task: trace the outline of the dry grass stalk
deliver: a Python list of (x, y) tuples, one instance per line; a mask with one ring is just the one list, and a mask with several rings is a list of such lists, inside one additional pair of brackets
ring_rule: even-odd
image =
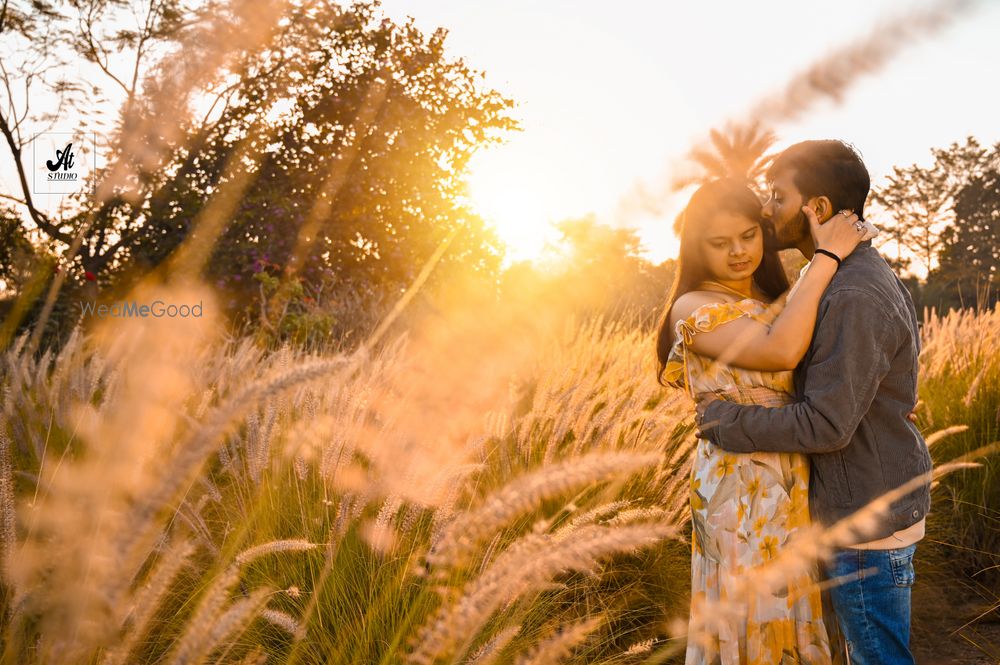
[(417, 632), (415, 650), (406, 658), (409, 665), (429, 665), (454, 653), (461, 653), (493, 614), (502, 607), (548, 583), (553, 576), (569, 570), (589, 571), (600, 558), (614, 553), (630, 551), (678, 535), (674, 525), (644, 524), (610, 528), (594, 526), (580, 528), (577, 538), (554, 542), (547, 534), (529, 534), (520, 538), (496, 559), (485, 572), (467, 584), (458, 599), (441, 607)]
[(267, 608), (260, 612), (261, 618), (283, 630), (293, 636), (299, 635), (302, 628), (297, 619), (289, 614), (282, 611)]
[(195, 549), (189, 541), (177, 540), (169, 546), (157, 563), (147, 582), (134, 596), (134, 608), (128, 618), (128, 622), (121, 642), (109, 649), (102, 662), (108, 665), (118, 665), (126, 663), (132, 651), (149, 629), (150, 622), (171, 590), (171, 585), (180, 571), (188, 562)]
[(529, 651), (519, 656), (515, 661), (515, 665), (558, 665), (571, 655), (573, 649), (585, 640), (595, 631), (605, 623), (606, 617), (602, 615), (596, 615), (565, 626), (559, 626), (552, 634), (541, 641)]
[(521, 625), (514, 625), (505, 628), (474, 652), (467, 660), (468, 665), (491, 665), (495, 663), (501, 652), (521, 631)]
[(461, 514), (445, 528), (440, 540), (428, 560), (435, 566), (460, 566), (484, 539), (488, 538), (515, 517), (536, 509), (544, 499), (561, 494), (573, 488), (607, 480), (620, 475), (627, 475), (658, 463), (661, 457), (656, 453), (621, 452), (617, 453), (594, 453), (555, 464), (515, 479), (487, 498), (476, 508)]

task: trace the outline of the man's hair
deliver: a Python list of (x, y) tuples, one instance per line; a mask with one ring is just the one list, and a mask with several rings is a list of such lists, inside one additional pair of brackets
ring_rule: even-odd
[(812, 140), (794, 144), (781, 153), (770, 166), (766, 175), (768, 181), (772, 181), (783, 172), (794, 171), (793, 181), (804, 200), (824, 195), (830, 199), (834, 210), (851, 209), (863, 220), (863, 210), (870, 188), (870, 176), (858, 152), (851, 146), (839, 140)]

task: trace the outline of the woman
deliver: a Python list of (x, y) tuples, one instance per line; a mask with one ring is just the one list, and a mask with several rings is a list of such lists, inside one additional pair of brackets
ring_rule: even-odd
[[(679, 269), (660, 324), (657, 346), (660, 382), (685, 389), (692, 396), (709, 391), (739, 402), (778, 406), (792, 401), (792, 371), (806, 353), (812, 337), (819, 299), (840, 264), (823, 251), (844, 259), (865, 236), (854, 224), (859, 219), (845, 210), (819, 226), (814, 211), (804, 206), (819, 252), (791, 292), (781, 301), (789, 285), (776, 252), (765, 242), (773, 230), (761, 217), (762, 206), (754, 193), (739, 182), (721, 180), (702, 186), (692, 197), (681, 218)], [(812, 578), (790, 574), (786, 587), (740, 597), (739, 580), (755, 566), (765, 563), (797, 532), (808, 526), (808, 461), (803, 455), (771, 453), (729, 454), (705, 440), (698, 440), (693, 464), (690, 495), (692, 514), (692, 608), (686, 663), (693, 664), (749, 665), (783, 663), (830, 664), (832, 655), (821, 608), (820, 592)]]

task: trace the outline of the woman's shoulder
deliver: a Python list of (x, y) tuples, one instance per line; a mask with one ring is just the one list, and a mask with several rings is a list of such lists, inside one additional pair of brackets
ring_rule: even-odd
[(671, 324), (688, 344), (697, 332), (710, 332), (720, 325), (745, 318), (769, 325), (771, 321), (767, 315), (768, 305), (762, 301), (752, 298), (734, 299), (726, 294), (700, 291), (685, 302), (681, 302), (688, 294), (678, 298), (671, 312)]
[(738, 301), (724, 293), (709, 291), (690, 291), (679, 296), (674, 303), (671, 310), (671, 325), (688, 318), (698, 310), (713, 305), (725, 306)]

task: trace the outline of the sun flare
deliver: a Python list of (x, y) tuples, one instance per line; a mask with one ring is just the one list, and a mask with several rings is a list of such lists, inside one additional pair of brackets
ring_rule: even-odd
[(558, 218), (556, 204), (547, 197), (542, 189), (523, 186), (515, 175), (499, 166), (497, 161), (482, 161), (471, 170), (469, 178), (469, 196), (473, 209), (485, 219), (495, 230), (507, 248), (506, 263), (524, 260), (539, 261), (548, 247), (559, 243), (559, 233), (553, 224)]

